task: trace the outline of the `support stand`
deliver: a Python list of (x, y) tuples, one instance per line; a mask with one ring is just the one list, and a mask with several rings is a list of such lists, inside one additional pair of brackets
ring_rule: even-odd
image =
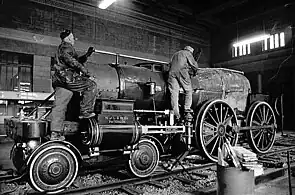
[(192, 112), (193, 111), (189, 110), (185, 112), (185, 126), (186, 132), (185, 130), (186, 143), (188, 147), (186, 151), (185, 151), (177, 157), (175, 162), (174, 162), (170, 168), (170, 171), (172, 171), (174, 167), (178, 164), (179, 164), (186, 173), (190, 176), (189, 172), (186, 169), (183, 165), (182, 162), (187, 155), (191, 152), (192, 147), (191, 147), (192, 129), (192, 121), (193, 119)]

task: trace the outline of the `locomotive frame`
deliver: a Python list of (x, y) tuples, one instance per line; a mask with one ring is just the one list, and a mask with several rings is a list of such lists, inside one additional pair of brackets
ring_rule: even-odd
[(190, 153), (199, 152), (212, 161), (217, 162), (217, 149), (228, 141), (233, 145), (237, 144), (238, 138), (242, 136), (246, 137), (252, 150), (258, 153), (265, 153), (270, 150), (275, 140), (276, 128), (276, 118), (270, 105), (262, 98), (250, 94), (250, 85), (248, 80), (243, 76), (242, 72), (226, 69), (211, 68), (207, 69), (200, 69), (198, 75), (192, 79), (194, 91), (193, 98), (193, 113), (184, 117), (184, 125), (175, 125), (173, 113), (169, 110), (165, 84), (165, 71), (155, 71), (156, 64), (151, 64), (151, 69), (146, 68), (146, 64), (139, 64), (134, 66), (106, 65), (94, 67), (92, 72), (97, 73), (97, 82), (100, 94), (97, 100), (95, 110), (96, 116), (92, 118), (79, 120), (72, 109), (68, 108), (69, 114), (63, 125), (63, 131), (67, 141), (49, 141), (48, 136), (50, 132), (50, 120), (41, 117), (37, 118), (30, 117), (5, 119), (5, 124), (7, 135), (14, 139), (15, 143), (11, 153), (12, 161), (19, 173), (28, 175), (28, 181), (34, 189), (41, 192), (58, 193), (71, 185), (75, 179), (80, 168), (91, 164), (100, 167), (112, 164), (119, 165), (125, 165), (132, 174), (138, 177), (147, 177), (153, 174), (162, 155), (177, 156), (189, 151)]

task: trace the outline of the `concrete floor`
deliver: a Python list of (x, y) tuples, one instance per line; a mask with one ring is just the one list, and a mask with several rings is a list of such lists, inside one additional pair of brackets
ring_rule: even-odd
[[(264, 184), (257, 185), (255, 188), (255, 195), (289, 195), (289, 187), (288, 178), (286, 177), (282, 178), (279, 178)], [(295, 177), (292, 177), (291, 175), (291, 182), (292, 190), (292, 194), (295, 195)]]

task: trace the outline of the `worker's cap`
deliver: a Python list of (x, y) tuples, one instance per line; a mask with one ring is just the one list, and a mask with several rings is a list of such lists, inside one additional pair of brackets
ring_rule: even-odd
[(60, 37), (62, 40), (68, 36), (72, 33), (71, 30), (65, 29), (67, 30), (63, 30), (60, 34)]
[(185, 45), (184, 50), (188, 50), (189, 51), (192, 53), (194, 52), (194, 49), (190, 46), (186, 46)]

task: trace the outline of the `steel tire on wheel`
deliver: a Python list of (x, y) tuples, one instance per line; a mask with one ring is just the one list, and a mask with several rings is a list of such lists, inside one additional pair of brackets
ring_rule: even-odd
[(261, 101), (256, 101), (258, 102), (253, 103), (250, 108), (247, 114), (247, 126), (253, 126), (272, 125), (275, 127), (273, 128), (266, 128), (268, 129), (262, 128), (260, 129), (250, 130), (247, 132), (249, 144), (252, 150), (258, 153), (266, 153), (271, 149), (273, 145), (275, 140), (276, 128), (276, 120), (274, 112), (269, 104), (265, 102)]
[(73, 151), (66, 146), (62, 144), (55, 143), (54, 145), (51, 144), (47, 147), (45, 147), (38, 151), (32, 158), (28, 166), (29, 174), (29, 181), (32, 187), (36, 190), (40, 192), (44, 192), (52, 194), (61, 192), (67, 187), (69, 187), (75, 179), (77, 175), (78, 171), (78, 161), (76, 156)]
[(159, 152), (157, 147), (155, 143), (147, 139), (144, 139), (140, 140), (137, 146), (137, 149), (132, 152), (131, 152), (129, 161), (128, 162), (128, 168), (131, 173), (136, 176), (141, 178), (150, 176), (155, 170), (157, 167), (159, 160)]

